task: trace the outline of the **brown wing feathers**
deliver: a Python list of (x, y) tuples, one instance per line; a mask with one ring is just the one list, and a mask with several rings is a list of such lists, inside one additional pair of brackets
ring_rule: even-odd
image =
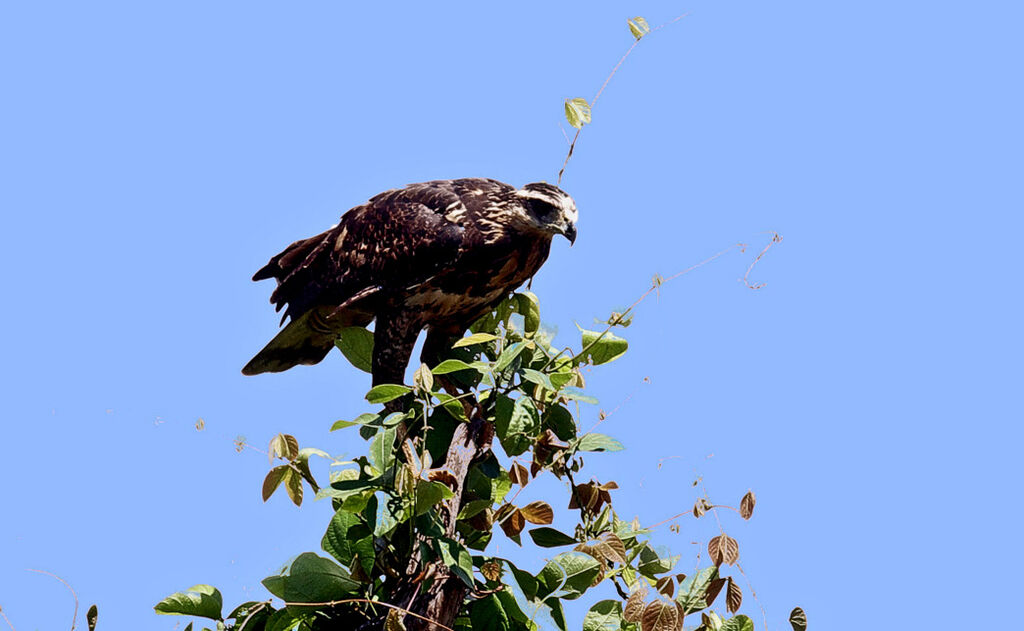
[[(293, 243), (252, 276), (255, 281), (274, 277), (279, 283), (270, 300), (290, 323), (243, 369), (244, 374), (283, 371), (297, 364), (318, 364), (333, 346), (339, 329), (348, 326), (365, 326), (375, 318), (398, 322), (409, 321), (409, 333), (413, 340), (424, 325), (462, 327), (479, 312), (484, 312), (499, 295), (533, 274), (546, 257), (551, 237), (527, 237), (520, 243), (503, 230), (495, 215), (519, 203), (513, 187), (494, 180), (467, 179), (428, 182), (382, 193), (346, 213), (337, 226), (321, 234)], [(396, 362), (394, 378), (400, 378), (408, 357)], [(516, 270), (525, 248), (537, 256), (526, 256), (519, 264), (532, 270)], [(378, 321), (375, 338), (386, 333)]]

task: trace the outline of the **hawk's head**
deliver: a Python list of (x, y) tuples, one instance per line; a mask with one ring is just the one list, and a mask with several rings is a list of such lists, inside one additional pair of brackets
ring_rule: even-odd
[(541, 182), (527, 184), (516, 192), (516, 196), (522, 199), (531, 223), (538, 229), (549, 234), (562, 234), (573, 244), (577, 235), (576, 226), (578, 215), (574, 200), (566, 193), (556, 186)]

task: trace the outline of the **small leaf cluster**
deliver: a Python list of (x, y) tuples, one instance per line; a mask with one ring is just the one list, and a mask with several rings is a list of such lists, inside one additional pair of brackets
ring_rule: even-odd
[[(738, 610), (743, 596), (730, 577), (719, 576), (720, 566), (738, 559), (738, 545), (723, 533), (708, 545), (712, 564), (689, 577), (675, 570), (678, 559), (657, 553), (637, 519), (625, 521), (613, 510), (615, 481), (581, 480), (585, 455), (623, 450), (622, 443), (608, 435), (580, 430), (579, 405), (597, 403), (586, 391), (582, 368), (612, 362), (628, 351), (628, 343), (612, 331), (629, 323), (629, 312), (613, 314), (601, 330), (580, 329), (579, 347), (557, 349), (542, 329), (537, 297), (527, 292), (511, 295), (454, 344), (448, 357), (434, 366), (421, 365), (415, 372), (412, 384), (378, 384), (365, 395), (369, 405), (384, 407), (332, 425), (331, 430), (355, 430), (367, 443), (366, 454), (347, 462), (333, 461), (329, 482), (320, 485), (307, 464), (312, 455), (331, 458), (325, 451), (300, 447), (295, 437), (281, 433), (269, 443), (270, 459), (282, 462), (270, 469), (262, 486), (265, 501), (282, 485), (295, 505), (302, 504), (304, 484), (335, 510), (320, 542), (324, 556), (311, 552), (300, 554), (262, 582), (272, 598), (244, 603), (223, 616), (221, 592), (205, 584), (171, 595), (156, 606), (156, 612), (214, 619), (218, 630), (273, 631), (351, 628), (401, 630), (416, 620), (407, 609), (411, 594), (426, 593), (436, 581), (456, 580), (466, 594), (450, 627), (454, 630), (537, 631), (536, 614), (545, 610), (561, 631), (567, 631), (563, 602), (578, 599), (601, 583), (612, 583), (622, 600), (602, 600), (589, 609), (583, 631), (679, 631), (688, 615), (701, 613), (704, 631), (739, 631), (753, 628), (749, 618), (738, 614), (724, 620), (709, 609), (724, 587), (730, 614)], [(574, 512), (577, 524), (570, 533), (553, 528), (556, 505), (530, 496), (530, 482), (546, 474), (563, 481), (566, 491), (565, 510)], [(522, 545), (524, 532), (533, 544), (554, 553), (539, 569), (522, 568), (488, 551), (495, 535)], [(337, 345), (354, 366), (365, 369), (372, 354), (372, 335), (344, 330)], [(460, 466), (462, 441), (470, 427), (477, 427), (484, 445)], [(695, 518), (716, 507), (703, 497), (694, 508)], [(753, 494), (740, 503), (746, 519), (753, 510)]]

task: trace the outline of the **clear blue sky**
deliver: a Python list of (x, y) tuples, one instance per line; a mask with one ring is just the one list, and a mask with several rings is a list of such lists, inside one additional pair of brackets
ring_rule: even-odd
[[(1022, 554), (1011, 538), (1019, 521), (1022, 359), (1019, 239), (1022, 233), (1021, 3), (1014, 2), (642, 2), (632, 3), (479, 3), (358, 6), (336, 2), (5, 2), (0, 10), (0, 259), (3, 271), (2, 455), (0, 463), (0, 605), (18, 630), (69, 628), (72, 604), (62, 584), (25, 568), (55, 572), (75, 586), (84, 608), (98, 602), (101, 629), (171, 629), (178, 620), (153, 616), (154, 602), (200, 581), (218, 585), (230, 603), (265, 595), (258, 582), (296, 552), (316, 550), (330, 510), (324, 502), (297, 510), (281, 496), (264, 505), (258, 494), (266, 458), (232, 449), (237, 434), (262, 447), (278, 430), (342, 456), (365, 449), (354, 434), (326, 433), (331, 421), (360, 414), (368, 379), (336, 354), (320, 366), (256, 378), (242, 378), (240, 367), (277, 329), (267, 283), (249, 283), (250, 275), (284, 245), (330, 226), (343, 211), (382, 190), (427, 179), (485, 175), (515, 184), (554, 179), (567, 147), (559, 127), (564, 97), (591, 97), (631, 40), (624, 20), (642, 14), (655, 26), (689, 10), (692, 15), (641, 43), (599, 101), (563, 183), (580, 208), (579, 240), (572, 249), (560, 240), (534, 285), (546, 320), (573, 343), (575, 328), (634, 300), (655, 273), (672, 274), (739, 240), (760, 248), (772, 229), (786, 238), (754, 270), (759, 292), (738, 283), (753, 255), (733, 253), (667, 286), (637, 312), (628, 356), (593, 374), (589, 385), (607, 410), (623, 404), (604, 426), (629, 449), (588, 460), (595, 477), (619, 481), (618, 511), (651, 524), (691, 506), (694, 470), (704, 475), (713, 499), (736, 502), (749, 486), (759, 494), (754, 520), (734, 525), (745, 567), (777, 630), (794, 604), (804, 606), (814, 630), (883, 627), (877, 616), (916, 628), (951, 628), (967, 611), (1009, 602)], [(692, 559), (690, 543), (709, 525), (685, 520), (679, 536), (663, 528), (657, 542)]]

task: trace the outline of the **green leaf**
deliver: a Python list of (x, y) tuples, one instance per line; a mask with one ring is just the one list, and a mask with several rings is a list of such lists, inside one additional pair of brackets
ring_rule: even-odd
[(475, 367), (460, 360), (454, 359), (447, 359), (438, 364), (432, 371), (434, 375), (442, 375), (463, 370), (474, 369)]
[(685, 615), (699, 611), (710, 605), (705, 600), (705, 595), (712, 582), (718, 578), (718, 568), (713, 565), (698, 572), (695, 576), (687, 578), (678, 586), (678, 593), (675, 599), (682, 607)]
[[(273, 613), (266, 622), (263, 631), (307, 631), (310, 629), (309, 624), (316, 614), (308, 609), (304, 610), (296, 608), (287, 607)], [(244, 630), (248, 631), (248, 627)]]
[(463, 338), (454, 343), (452, 348), (458, 348), (493, 341), (497, 339), (497, 336), (487, 333), (476, 333)]
[(552, 430), (558, 438), (564, 441), (568, 441), (573, 440), (576, 436), (577, 428), (571, 412), (563, 406), (555, 404), (549, 406), (545, 412), (544, 417), (544, 425)]
[(519, 356), (526, 348), (526, 344), (523, 342), (516, 342), (504, 349), (498, 358), (495, 364), (495, 372), (500, 372), (509, 366), (515, 358)]
[(156, 614), (173, 615), (191, 615), (216, 620), (222, 619), (222, 596), (217, 589), (209, 585), (200, 584), (194, 586), (183, 592), (178, 592), (167, 597), (154, 607)]
[(360, 564), (367, 573), (372, 571), (375, 554), (373, 532), (357, 515), (341, 508), (335, 514), (330, 523), (321, 543), (323, 549), (344, 565), (350, 565), (354, 557), (358, 554)]
[(527, 532), (537, 546), (548, 548), (577, 544), (578, 540), (558, 530), (548, 527), (538, 527)]
[(609, 436), (598, 433), (588, 433), (580, 438), (576, 448), (580, 451), (591, 452), (613, 452), (625, 449), (621, 442)]
[(374, 344), (374, 334), (363, 327), (346, 327), (339, 332), (339, 336), (335, 344), (352, 365), (358, 369), (368, 373), (372, 373), (372, 359)]
[(283, 567), (279, 574), (265, 579), (261, 582), (272, 594), (290, 603), (309, 603), (326, 602), (343, 598), (358, 591), (361, 585), (351, 577), (346, 570), (330, 560), (308, 552), (299, 555)]
[(536, 296), (530, 292), (522, 292), (514, 295), (517, 312), (524, 316), (524, 331), (529, 338), (538, 331), (540, 326), (540, 319), (539, 302)]
[(614, 600), (603, 600), (592, 606), (586, 615), (583, 622), (583, 631), (619, 631), (623, 622), (622, 617), (622, 602)]
[(460, 543), (451, 539), (442, 537), (437, 540), (440, 551), (442, 560), (452, 571), (456, 575), (468, 586), (472, 588), (474, 585), (472, 557), (468, 550)]
[(370, 461), (377, 470), (382, 474), (390, 469), (394, 463), (395, 459), (394, 449), (397, 430), (393, 428), (389, 428), (377, 434), (370, 446), (369, 456)]
[(245, 628), (264, 629), (264, 625), (274, 612), (274, 608), (270, 606), (268, 602), (250, 601), (237, 606), (227, 617), (229, 619), (235, 619), (234, 628), (239, 630), (244, 626)]
[(412, 391), (412, 389), (404, 385), (390, 384), (381, 384), (374, 387), (367, 393), (365, 397), (368, 402), (372, 404), (381, 404), (389, 402), (402, 396)]
[(561, 631), (567, 631), (567, 627), (563, 605), (560, 599), (552, 597), (543, 602), (550, 608), (550, 615), (552, 619)]
[(454, 496), (454, 492), (446, 485), (440, 482), (419, 480), (416, 487), (415, 506), (415, 514), (418, 516), (423, 514), (442, 501), (449, 499)]
[(458, 421), (465, 422), (469, 421), (462, 403), (462, 400), (443, 392), (436, 392), (432, 394), (440, 403), (448, 413)]
[(523, 377), (525, 380), (545, 388), (554, 392), (558, 390), (553, 384), (549, 376), (537, 370), (526, 368), (522, 369)]
[(638, 40), (650, 32), (650, 28), (647, 22), (643, 17), (638, 16), (628, 20), (628, 24), (631, 34)]
[(649, 578), (655, 578), (657, 574), (661, 574), (670, 571), (674, 563), (671, 559), (667, 559), (660, 557), (654, 549), (648, 544), (645, 543), (639, 554), (639, 562), (637, 568), (640, 573)]
[(599, 404), (599, 400), (596, 398), (585, 394), (577, 388), (573, 387), (566, 387), (561, 390), (560, 394), (567, 399), (595, 405)]
[(504, 610), (511, 620), (518, 623), (512, 627), (518, 631), (537, 631), (538, 627), (522, 609), (516, 596), (512, 594), (510, 589), (503, 589), (495, 594)]
[(463, 504), (458, 517), (459, 520), (468, 519), (478, 514), (485, 509), (491, 506), (493, 502), (489, 499), (481, 499), (479, 500), (472, 500)]
[(472, 603), (469, 607), (469, 615), (472, 631), (511, 631), (512, 627), (510, 620), (499, 599), (494, 593)]
[(532, 437), (538, 432), (540, 425), (539, 413), (532, 399), (524, 396), (515, 400), (510, 414), (506, 416), (499, 411), (496, 422), (496, 429), (503, 448), (509, 456), (517, 456), (526, 451), (532, 443)]
[(591, 584), (600, 571), (600, 563), (593, 557), (582, 552), (570, 551), (559, 554), (546, 564), (537, 577), (538, 583), (538, 597), (545, 597), (552, 594), (561, 589), (565, 594), (559, 597), (573, 598), (583, 593)]
[(533, 575), (520, 569), (508, 560), (502, 559), (511, 572), (517, 584), (527, 599), (532, 601), (536, 599), (538, 587), (538, 581)]
[(569, 124), (575, 128), (580, 129), (586, 124), (591, 122), (591, 108), (585, 99), (577, 97), (572, 99), (566, 99), (564, 104), (565, 116)]
[(596, 332), (580, 328), (582, 339), (582, 345), (583, 349), (577, 357), (579, 361), (588, 362), (594, 365), (598, 365), (610, 362), (622, 356), (628, 350), (628, 342), (624, 339), (616, 336), (610, 332)]
[(359, 425), (365, 425), (377, 421), (382, 417), (378, 414), (369, 413), (365, 413), (351, 421), (339, 420), (334, 423), (329, 431), (333, 431)]
[(98, 611), (97, 607), (94, 603), (88, 610), (86, 617), (88, 629), (90, 631), (95, 631), (95, 629), (98, 617)]
[(737, 615), (725, 621), (721, 627), (720, 631), (754, 631), (754, 625), (751, 619), (744, 615)]

